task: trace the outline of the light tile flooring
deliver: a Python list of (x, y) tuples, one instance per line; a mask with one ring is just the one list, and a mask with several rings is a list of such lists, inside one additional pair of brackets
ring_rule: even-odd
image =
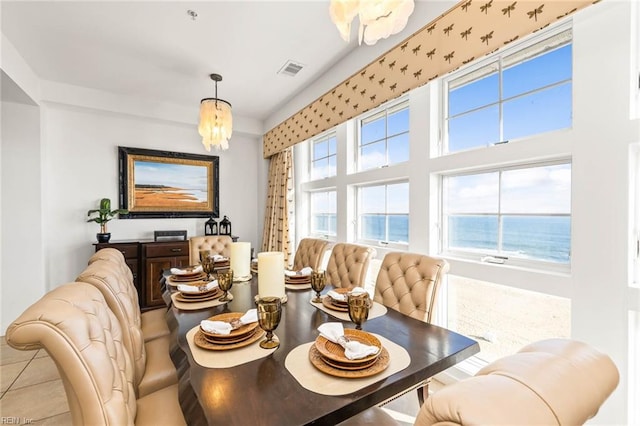
[[(22, 351), (12, 349), (1, 335), (0, 351), (0, 424), (23, 424), (67, 426), (72, 424), (71, 418), (64, 388), (55, 364), (44, 350)], [(399, 426), (412, 426), (419, 408), (416, 392), (412, 391), (385, 404), (383, 408), (399, 422)], [(443, 385), (432, 380), (430, 391), (436, 390)]]

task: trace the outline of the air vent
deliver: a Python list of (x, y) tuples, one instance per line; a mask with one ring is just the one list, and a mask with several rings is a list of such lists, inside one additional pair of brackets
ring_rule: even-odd
[(278, 74), (288, 75), (289, 76), (294, 76), (298, 74), (302, 69), (304, 65), (298, 62), (295, 62), (291, 60), (288, 60), (281, 68), (278, 72)]

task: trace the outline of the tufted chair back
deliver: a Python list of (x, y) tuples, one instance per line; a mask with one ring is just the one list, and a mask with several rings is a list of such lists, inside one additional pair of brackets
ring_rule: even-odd
[(56, 288), (48, 293), (24, 311), (7, 329), (6, 338), (9, 345), (19, 350), (45, 349), (56, 364), (64, 385), (74, 425), (132, 425), (136, 416), (137, 406), (132, 382), (133, 372), (129, 356), (122, 343), (122, 337), (119, 323), (107, 306), (101, 292), (87, 283), (69, 283)]
[(342, 287), (364, 287), (366, 275), (370, 259), (376, 256), (376, 250), (372, 248), (353, 244), (343, 243), (338, 243), (333, 247), (327, 268), (327, 283), (337, 288)]
[[(89, 258), (88, 263), (89, 265), (98, 260), (103, 260), (110, 261), (116, 264), (119, 269), (122, 269), (122, 271), (132, 284), (133, 286), (133, 275), (130, 268), (129, 268), (121, 251), (113, 248), (103, 248), (96, 252)], [(136, 294), (136, 300), (137, 298), (137, 292)]]
[(620, 376), (615, 365), (609, 357), (582, 342), (565, 339), (550, 339), (530, 344), (516, 353), (497, 360), (482, 368), (474, 377), (451, 384), (434, 393), (425, 401), (415, 421), (415, 426), (446, 425), (581, 425), (594, 415), (617, 386)]
[(231, 243), (233, 242), (231, 237), (227, 235), (212, 235), (208, 236), (199, 236), (190, 238), (189, 251), (190, 265), (195, 265), (199, 264), (199, 250), (210, 250), (212, 255), (217, 254), (227, 257), (230, 257)]
[(118, 269), (114, 268), (112, 262), (104, 260), (96, 260), (87, 267), (78, 277), (76, 281), (90, 284), (97, 288), (102, 294), (109, 308), (115, 315), (120, 324), (123, 336), (122, 342), (133, 360), (135, 389), (137, 389), (144, 375), (147, 355), (145, 350), (144, 339), (141, 328), (140, 310), (137, 304), (137, 298), (132, 297), (136, 290), (127, 280)]
[(306, 267), (310, 267), (316, 270), (320, 269), (325, 252), (329, 241), (319, 239), (305, 238), (300, 241), (297, 249), (295, 253), (293, 270), (298, 271)]
[(404, 314), (431, 324), (433, 311), (436, 303), (439, 287), (443, 277), (449, 269), (448, 263), (443, 259), (439, 259), (419, 254), (402, 252), (390, 252), (385, 256), (377, 276), (374, 294), (374, 300), (388, 307), (396, 310)]

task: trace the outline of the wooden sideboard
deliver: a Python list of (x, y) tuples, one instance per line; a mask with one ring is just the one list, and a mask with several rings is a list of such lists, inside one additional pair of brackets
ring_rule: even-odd
[(127, 264), (132, 272), (141, 310), (146, 310), (165, 305), (159, 285), (163, 270), (173, 267), (180, 267), (189, 265), (189, 241), (160, 241), (116, 241), (108, 243), (94, 243), (96, 252), (103, 248), (113, 248), (121, 251)]

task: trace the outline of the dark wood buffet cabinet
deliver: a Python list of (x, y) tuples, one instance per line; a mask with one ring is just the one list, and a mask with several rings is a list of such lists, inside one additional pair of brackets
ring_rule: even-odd
[(96, 252), (103, 248), (113, 248), (121, 251), (133, 274), (135, 286), (138, 292), (139, 303), (142, 310), (146, 310), (165, 305), (159, 285), (163, 270), (173, 267), (189, 266), (189, 241), (165, 241), (161, 242), (151, 241), (135, 241), (116, 241), (108, 243), (94, 243)]

